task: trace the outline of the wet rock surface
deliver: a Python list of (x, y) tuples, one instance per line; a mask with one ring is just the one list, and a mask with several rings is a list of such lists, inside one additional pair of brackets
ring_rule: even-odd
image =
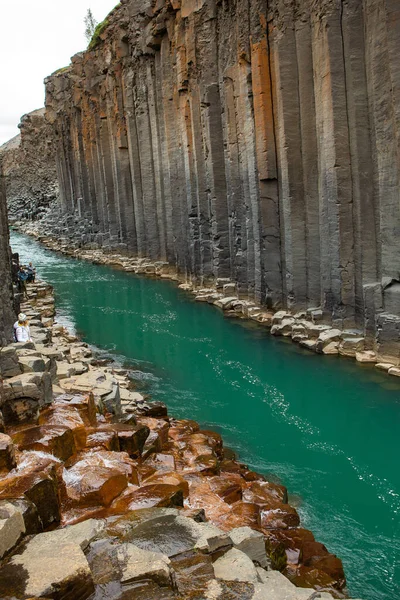
[[(299, 600), (311, 596), (313, 588), (326, 591), (325, 598), (342, 597), (345, 581), (341, 561), (315, 540), (311, 532), (301, 529), (298, 514), (288, 503), (286, 488), (250, 470), (223, 447), (222, 439), (217, 433), (200, 429), (197, 422), (170, 418), (164, 405), (152, 402), (132, 390), (132, 382), (126, 371), (97, 363), (90, 349), (57, 324), (51, 324), (50, 335), (31, 348), (14, 347), (17, 357), (26, 356), (45, 361), (57, 359), (56, 369), (15, 375), (12, 368), (4, 385), (8, 391), (17, 380), (17, 389), (24, 388), (26, 397), (17, 399), (10, 391), (2, 410), (17, 400), (33, 403), (30, 410), (20, 411), (19, 418), (6, 419), (6, 433), (0, 435), (0, 530), (2, 561), (0, 565), (0, 597), (6, 599), (50, 598), (55, 599), (156, 599), (253, 598), (273, 600)], [(38, 282), (36, 300), (24, 306), (24, 311), (36, 317), (52, 291)], [(67, 372), (75, 363), (78, 354), (87, 371), (80, 375)], [(39, 391), (43, 375), (50, 378), (46, 396)], [(116, 389), (114, 400), (107, 404), (103, 399)], [(123, 396), (125, 404), (121, 403), (121, 389), (133, 394)], [(268, 575), (278, 568), (275, 578)]]

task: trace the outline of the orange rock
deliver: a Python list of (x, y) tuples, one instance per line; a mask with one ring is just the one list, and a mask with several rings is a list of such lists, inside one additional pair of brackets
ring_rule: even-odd
[(25, 498), (29, 500), (36, 506), (43, 528), (46, 528), (55, 522), (60, 521), (60, 505), (57, 479), (56, 474), (59, 467), (59, 461), (50, 455), (46, 456), (33, 452), (22, 452), (18, 466), (7, 474), (4, 478), (0, 480), (0, 498)]
[(233, 460), (229, 459), (223, 459), (220, 463), (220, 468), (221, 472), (232, 473), (236, 473), (242, 475), (243, 475), (245, 471), (244, 466), (239, 463)]
[(246, 484), (243, 490), (243, 499), (248, 502), (253, 502), (257, 504), (274, 506), (277, 503), (287, 504), (287, 489), (283, 486), (265, 481), (253, 481)]
[(231, 504), (240, 500), (242, 500), (242, 487), (244, 484), (243, 478), (239, 475), (235, 474), (223, 474), (209, 479), (209, 483), (212, 491), (222, 498), (226, 503)]
[(98, 431), (115, 432), (118, 437), (120, 450), (128, 453), (132, 457), (137, 457), (141, 455), (145, 442), (149, 434), (149, 427), (142, 425), (136, 426), (127, 424), (117, 423), (100, 425), (99, 424)]
[(76, 447), (74, 437), (72, 431), (67, 427), (59, 425), (45, 425), (30, 427), (20, 431), (13, 436), (13, 441), (20, 450), (37, 450), (49, 453), (64, 461), (71, 457), (76, 451)]
[(316, 542), (311, 531), (301, 528), (295, 528), (293, 529), (276, 529), (265, 530), (265, 533), (270, 543), (272, 548), (283, 545), (285, 549), (288, 563), (297, 564), (300, 562), (306, 562), (307, 559), (312, 557), (314, 554), (320, 556), (324, 555), (324, 546)]
[(78, 409), (68, 406), (55, 405), (42, 412), (39, 417), (39, 425), (54, 425), (67, 427), (72, 430), (75, 442), (76, 448), (81, 449), (85, 447), (86, 443), (86, 425)]
[(262, 529), (286, 529), (292, 527), (297, 527), (300, 523), (300, 519), (296, 510), (288, 504), (275, 504), (273, 508), (261, 509), (261, 525)]
[(316, 568), (302, 565), (296, 567), (288, 566), (282, 573), (289, 578), (297, 587), (323, 589), (327, 591), (333, 590), (336, 586), (340, 588), (344, 586), (345, 582), (339, 582), (323, 571)]
[(212, 520), (212, 522), (223, 530), (228, 531), (237, 527), (247, 526), (260, 531), (260, 508), (257, 504), (240, 501), (231, 506), (228, 514)]
[(144, 508), (159, 507), (175, 507), (183, 506), (183, 493), (181, 488), (175, 485), (161, 484), (150, 484), (139, 488), (131, 487), (112, 504), (111, 511), (114, 514), (122, 514), (129, 510), (135, 510)]
[(307, 562), (309, 566), (317, 569), (324, 572), (330, 576), (335, 582), (335, 587), (342, 588), (345, 584), (345, 576), (342, 561), (336, 556), (327, 552), (326, 555), (321, 557), (315, 556), (308, 560)]
[(137, 467), (138, 476), (141, 483), (142, 483), (155, 473), (158, 471), (153, 467), (151, 465), (147, 465), (147, 460), (146, 463), (142, 464), (138, 464)]
[(86, 448), (94, 450), (95, 449), (111, 451), (118, 451), (120, 450), (118, 437), (116, 431), (100, 431), (92, 428), (87, 431)]
[(168, 471), (168, 472), (176, 470), (175, 458), (172, 454), (162, 453), (156, 453), (147, 458), (143, 464), (145, 466), (150, 467), (159, 471)]
[(136, 464), (129, 456), (126, 452), (100, 451), (91, 451), (86, 453), (82, 453), (78, 456), (76, 461), (71, 468), (76, 469), (83, 472), (95, 467), (103, 467), (118, 471), (120, 473), (125, 476), (128, 482), (136, 484), (138, 483), (137, 467)]
[(235, 473), (239, 474), (247, 481), (265, 481), (265, 477), (251, 470), (244, 464), (232, 459), (223, 458), (220, 462), (220, 472)]
[(86, 396), (77, 395), (73, 396), (65, 394), (58, 396), (50, 407), (41, 413), (41, 421), (46, 422), (47, 417), (45, 416), (56, 410), (65, 410), (78, 411), (82, 420), (86, 426), (96, 426), (97, 422), (96, 407), (93, 394), (90, 394)]
[(223, 443), (221, 435), (216, 432), (205, 430), (201, 430), (198, 432), (206, 436), (208, 443), (213, 449), (218, 458), (223, 458)]
[(191, 460), (190, 459), (188, 466), (183, 469), (183, 472), (192, 473), (200, 473), (204, 475), (215, 475), (219, 473), (219, 461), (215, 456), (211, 455), (200, 455)]
[(96, 426), (97, 420), (97, 410), (95, 401), (93, 393), (90, 393), (86, 396), (74, 396), (69, 402), (70, 406), (76, 407), (80, 412), (82, 417), (87, 419), (88, 425)]
[(126, 476), (119, 471), (108, 467), (98, 466), (91, 466), (90, 469), (78, 462), (73, 468), (64, 471), (63, 477), (66, 489), (66, 494), (69, 499), (82, 506), (89, 506), (94, 505), (109, 506), (114, 499), (127, 487), (128, 481)]
[(160, 440), (161, 446), (160, 451), (164, 445), (168, 443), (168, 434), (170, 426), (168, 421), (164, 419), (160, 419), (149, 417), (140, 417), (137, 421), (137, 425), (144, 425), (148, 427), (152, 432), (156, 432), (158, 435)]
[(185, 457), (186, 455), (189, 459), (191, 455), (194, 458), (201, 455), (214, 455), (214, 450), (213, 445), (209, 437), (200, 433), (195, 433), (183, 436), (182, 436), (179, 441), (184, 444), (181, 446)]
[(189, 420), (182, 420), (178, 421), (171, 421), (171, 426), (168, 433), (169, 437), (174, 440), (178, 440), (185, 435), (199, 431), (199, 426), (197, 422)]
[(181, 489), (185, 498), (189, 496), (189, 484), (187, 480), (180, 474), (176, 472), (157, 472), (146, 479), (146, 485), (151, 484), (159, 483), (176, 486)]
[(141, 455), (143, 459), (145, 459), (153, 454), (161, 451), (163, 446), (160, 438), (158, 433), (154, 431), (150, 431), (150, 432), (145, 442)]

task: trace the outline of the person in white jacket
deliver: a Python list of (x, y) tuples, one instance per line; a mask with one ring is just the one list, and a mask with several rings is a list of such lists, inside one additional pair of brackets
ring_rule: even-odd
[(15, 322), (14, 327), (14, 331), (15, 341), (23, 343), (32, 341), (30, 333), (27, 316), (23, 313), (18, 314), (18, 321)]

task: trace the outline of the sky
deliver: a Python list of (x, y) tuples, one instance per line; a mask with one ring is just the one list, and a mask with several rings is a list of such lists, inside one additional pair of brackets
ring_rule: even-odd
[(22, 115), (44, 106), (44, 78), (59, 68), (66, 66), (70, 63), (70, 57), (86, 48), (87, 44), (84, 34), (84, 18), (89, 7), (97, 21), (101, 22), (118, 2), (117, 0), (52, 0), (0, 0), (0, 145), (19, 133), (17, 126)]

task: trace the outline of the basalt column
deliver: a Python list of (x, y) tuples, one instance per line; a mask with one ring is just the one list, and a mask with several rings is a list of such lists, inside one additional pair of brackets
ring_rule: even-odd
[(1, 282), (0, 291), (0, 302), (1, 306), (0, 321), (0, 346), (3, 346), (12, 341), (13, 322), (15, 321), (15, 317), (13, 305), (13, 295), (11, 275), (11, 255), (9, 243), (9, 236), (5, 189), (5, 185), (0, 163), (0, 278)]
[(294, 312), (317, 308), (327, 321), (344, 328), (358, 327), (371, 343), (376, 339), (381, 349), (392, 339), (400, 339), (400, 279), (396, 248), (399, 244), (399, 184), (400, 70), (397, 59), (400, 48), (400, 7), (391, 0), (166, 0), (152, 1), (125, 0), (112, 11), (102, 32), (89, 51), (75, 56), (70, 67), (47, 78), (46, 113), (55, 133), (57, 165), (64, 214), (81, 213), (88, 221), (82, 240), (172, 263), (180, 273), (203, 285), (220, 278), (235, 281), (239, 293), (273, 308), (287, 307)]

